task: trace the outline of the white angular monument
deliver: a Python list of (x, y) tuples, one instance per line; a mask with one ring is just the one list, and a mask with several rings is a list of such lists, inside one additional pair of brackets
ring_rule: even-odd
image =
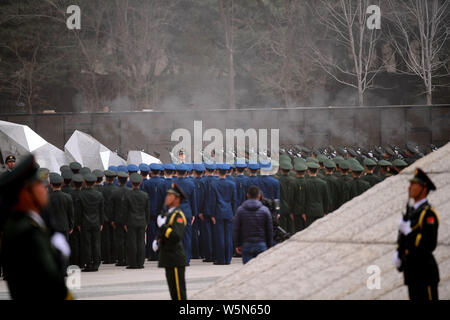
[(146, 153), (141, 151), (132, 150), (128, 152), (127, 164), (133, 164), (138, 165), (142, 163), (148, 164), (157, 163), (161, 163), (161, 161), (157, 158), (150, 155)]

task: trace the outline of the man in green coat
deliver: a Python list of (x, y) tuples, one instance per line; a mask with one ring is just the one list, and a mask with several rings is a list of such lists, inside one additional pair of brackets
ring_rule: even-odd
[(361, 179), (369, 183), (371, 188), (372, 187), (376, 184), (382, 181), (382, 179), (377, 175), (374, 172), (376, 166), (376, 162), (371, 159), (368, 158), (364, 159), (365, 174), (361, 177)]
[(127, 258), (128, 269), (140, 269), (144, 268), (145, 254), (145, 232), (150, 221), (150, 206), (148, 194), (139, 189), (143, 179), (141, 175), (137, 173), (132, 173), (130, 176), (130, 181), (132, 185), (132, 190), (126, 200), (126, 207), (124, 223), (124, 228), (126, 232)]
[(37, 174), (37, 165), (33, 156), (29, 155), (22, 160), (13, 171), (5, 173), (0, 177), (0, 193), (3, 197), (3, 204), (13, 209), (1, 213), (7, 215), (2, 244), (2, 261), (4, 269), (4, 273), (12, 299), (29, 300), (54, 300), (73, 299), (65, 284), (64, 275), (65, 271), (62, 267), (58, 258), (58, 251), (62, 250), (56, 242), (52, 244), (48, 230), (40, 214), (48, 203), (47, 190), (41, 179)]
[(306, 226), (310, 226), (314, 221), (325, 216), (329, 212), (327, 212), (329, 204), (329, 197), (327, 183), (318, 177), (319, 164), (313, 162), (307, 163), (309, 177), (308, 181), (306, 185), (305, 196), (305, 206), (306, 222)]
[(152, 246), (155, 253), (159, 248), (159, 262), (158, 267), (165, 268), (166, 277), (168, 284), (171, 297), (174, 300), (186, 300), (185, 270), (186, 264), (186, 255), (183, 244), (183, 239), (187, 222), (184, 214), (180, 208), (180, 202), (186, 197), (182, 189), (174, 182), (172, 188), (168, 190), (165, 200), (165, 205), (168, 209), (167, 213), (158, 216), (157, 220), (157, 224), (159, 228), (159, 235), (154, 241)]
[(294, 217), (294, 222), (295, 232), (298, 232), (306, 228), (306, 224), (305, 203), (305, 194), (307, 181), (305, 177), (307, 168), (306, 164), (302, 161), (297, 160), (294, 164), (294, 169), (296, 173), (295, 185), (294, 198), (294, 207), (293, 211)]
[(280, 163), (280, 167), (281, 175), (276, 177), (279, 181), (280, 187), (280, 216), (279, 223), (282, 228), (291, 234), (295, 234), (294, 217), (294, 202), (295, 184), (295, 180), (291, 177), (289, 175), (290, 170), (293, 169), (292, 165), (290, 161), (285, 160)]
[(370, 184), (367, 182), (361, 179), (362, 173), (365, 169), (360, 165), (356, 163), (351, 163), (352, 177), (353, 178), (349, 183), (350, 195), (350, 199), (354, 199), (353, 198), (358, 196), (363, 193), (370, 188)]
[(328, 159), (324, 161), (325, 175), (322, 179), (326, 182), (328, 187), (330, 200), (327, 212), (330, 213), (334, 211), (339, 207), (340, 200), (341, 194), (340, 196), (341, 187), (340, 189), (339, 179), (334, 175), (334, 171), (336, 167), (335, 163), (332, 160)]
[(104, 264), (111, 264), (115, 263), (116, 259), (114, 244), (113, 229), (111, 222), (113, 221), (113, 205), (112, 196), (115, 191), (120, 188), (114, 184), (114, 180), (116, 175), (114, 171), (106, 170), (104, 174), (106, 178), (106, 183), (101, 189), (104, 198), (105, 208), (104, 224), (101, 236), (101, 247), (102, 259)]
[(349, 164), (348, 160), (343, 160), (341, 161), (340, 162), (340, 174), (341, 174), (339, 178), (340, 188), (340, 196), (339, 207), (341, 206), (348, 201), (349, 201), (350, 197), (350, 188), (349, 184), (352, 179), (351, 175), (349, 173)]

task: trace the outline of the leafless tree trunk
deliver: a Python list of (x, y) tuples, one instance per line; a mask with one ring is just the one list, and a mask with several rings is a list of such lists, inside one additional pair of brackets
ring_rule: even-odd
[[(367, 89), (373, 87), (375, 77), (382, 69), (382, 64), (377, 61), (376, 48), (377, 43), (380, 37), (380, 33), (375, 29), (371, 30), (367, 28), (367, 17), (366, 13), (367, 7), (372, 4), (367, 0), (341, 0), (337, 1), (319, 0), (314, 2), (311, 9), (318, 18), (318, 20), (331, 34), (332, 38), (328, 39), (325, 46), (316, 42), (311, 42), (307, 45), (311, 48), (311, 57), (313, 62), (317, 65), (336, 81), (344, 85), (357, 89), (358, 93), (358, 103), (360, 106), (364, 105), (364, 95)], [(344, 50), (349, 59), (345, 57), (340, 59), (333, 56), (332, 46), (337, 45)]]
[(441, 70), (445, 72), (445, 66), (450, 60), (450, 56), (444, 54), (445, 46), (450, 45), (449, 40), (449, 18), (450, 0), (397, 0), (395, 1), (389, 0), (390, 12), (389, 16), (394, 28), (390, 33), (391, 41), (397, 53), (408, 69), (399, 71), (418, 76), (423, 81), (428, 106), (432, 104), (433, 90), (433, 86), (436, 79), (446, 75), (440, 74)]
[(233, 0), (219, 0), (219, 7), (220, 13), (224, 27), (225, 33), (225, 42), (228, 55), (228, 72), (229, 106), (230, 109), (236, 109), (235, 84), (235, 71), (234, 67), (233, 46), (233, 29), (232, 20)]

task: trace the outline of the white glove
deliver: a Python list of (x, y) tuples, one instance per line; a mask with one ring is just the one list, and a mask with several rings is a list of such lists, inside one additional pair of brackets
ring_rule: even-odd
[(401, 267), (402, 261), (400, 260), (398, 251), (396, 250), (394, 254), (393, 260), (394, 264), (398, 270)]
[(157, 223), (158, 227), (160, 227), (164, 225), (166, 222), (167, 218), (165, 215), (164, 217), (160, 215), (158, 215), (157, 219)]
[(152, 244), (152, 248), (154, 252), (157, 252), (158, 248), (158, 241), (155, 239)]
[(410, 220), (404, 221), (402, 218), (399, 222), (399, 230), (402, 234), (407, 235), (412, 231), (411, 225), (411, 221)]
[(71, 253), (71, 250), (69, 245), (67, 242), (66, 237), (62, 234), (57, 232), (56, 231), (51, 238), (51, 243), (57, 250), (61, 252), (61, 253), (65, 258), (69, 258)]

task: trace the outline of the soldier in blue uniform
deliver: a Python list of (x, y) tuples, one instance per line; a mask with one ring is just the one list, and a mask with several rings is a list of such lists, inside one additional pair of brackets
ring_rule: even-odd
[(220, 164), (218, 167), (219, 179), (212, 182), (211, 187), (211, 203), (213, 206), (211, 219), (214, 226), (214, 232), (215, 254), (216, 260), (213, 264), (222, 265), (230, 264), (233, 253), (233, 237), (232, 220), (237, 208), (236, 197), (236, 187), (234, 183), (226, 179), (226, 174), (229, 169), (229, 165), (225, 164)]
[(145, 183), (148, 179), (148, 177), (150, 170), (150, 169), (149, 165), (142, 163), (139, 166), (140, 175), (141, 175), (143, 180), (140, 186), (140, 188), (142, 191)]
[(202, 234), (200, 233), (202, 221), (204, 218), (203, 214), (204, 210), (205, 187), (203, 177), (202, 177), (205, 170), (204, 164), (193, 164), (193, 176), (192, 180), (194, 183), (196, 188), (197, 204), (197, 211), (198, 213), (192, 225), (192, 259), (199, 259), (203, 257), (202, 249), (201, 245), (202, 241), (201, 242)]
[(237, 200), (237, 206), (240, 206), (246, 199), (246, 194), (248, 187), (248, 177), (244, 175), (244, 172), (247, 167), (247, 164), (243, 161), (237, 161), (236, 165), (235, 163), (236, 169), (236, 175), (234, 178), (235, 184), (236, 182)]
[(214, 247), (213, 226), (212, 220), (213, 208), (214, 203), (212, 203), (212, 190), (211, 184), (218, 178), (215, 176), (216, 164), (214, 163), (205, 163), (205, 175), (203, 179), (205, 192), (204, 195), (204, 201), (203, 212), (199, 214), (199, 218), (202, 222), (200, 231), (204, 258), (203, 262), (214, 262), (214, 255), (215, 251)]
[(154, 163), (150, 165), (150, 178), (143, 182), (143, 189), (147, 194), (150, 201), (150, 221), (146, 232), (147, 236), (146, 252), (146, 256), (149, 261), (158, 261), (157, 253), (152, 249), (151, 245), (153, 241), (157, 235), (157, 227), (156, 220), (162, 209), (164, 198), (164, 193), (166, 192), (165, 185), (165, 180), (159, 175), (164, 169), (162, 164)]
[(248, 166), (249, 171), (247, 188), (246, 193), (247, 193), (249, 187), (255, 185), (253, 186), (258, 186), (261, 190), (260, 181), (260, 177), (257, 175), (259, 170), (260, 170), (260, 164), (258, 163), (249, 163)]
[(261, 174), (259, 178), (259, 185), (261, 190), (263, 194), (263, 198), (270, 199), (280, 199), (280, 185), (278, 180), (266, 174), (266, 170), (267, 171), (271, 170), (272, 167), (270, 162), (266, 162), (261, 164)]
[(196, 219), (197, 215), (197, 203), (196, 188), (194, 182), (190, 179), (186, 178), (187, 166), (186, 164), (178, 164), (176, 167), (177, 175), (176, 184), (185, 192), (186, 198), (181, 202), (180, 207), (184, 214), (187, 220), (183, 241), (185, 249), (186, 255), (186, 262), (188, 266), (190, 264), (192, 244), (192, 222)]

